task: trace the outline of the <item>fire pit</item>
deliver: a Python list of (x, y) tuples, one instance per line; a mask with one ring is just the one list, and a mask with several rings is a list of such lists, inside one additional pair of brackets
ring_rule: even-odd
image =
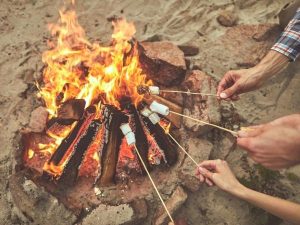
[[(194, 162), (202, 160), (195, 154), (189, 153), (175, 140), (180, 136), (188, 141), (191, 135), (200, 135), (212, 129), (197, 122), (189, 121), (180, 117), (183, 113), (189, 116), (195, 114), (207, 124), (220, 122), (220, 114), (211, 112), (220, 110), (215, 96), (215, 81), (200, 71), (191, 70), (186, 74), (186, 60), (184, 54), (178, 47), (168, 42), (150, 43), (140, 43), (133, 38), (135, 31), (134, 25), (123, 19), (116, 18), (112, 21), (114, 29), (110, 45), (104, 47), (97, 43), (90, 43), (86, 38), (83, 29), (79, 24), (74, 10), (60, 11), (60, 23), (49, 25), (53, 38), (49, 43), (50, 49), (43, 54), (44, 67), (42, 73), (42, 80), (37, 83), (38, 95), (42, 105), (33, 112), (29, 126), (23, 130), (21, 141), (21, 162), (17, 162), (18, 173), (11, 183), (17, 185), (26, 178), (34, 183), (38, 188), (42, 187), (62, 203), (80, 220), (92, 210), (105, 204), (112, 206), (130, 203), (137, 215), (129, 224), (139, 221), (147, 216), (146, 203), (139, 201), (145, 199), (153, 201), (153, 196), (149, 197), (153, 191), (149, 178), (146, 174), (150, 171), (157, 184), (165, 184), (164, 191), (166, 195), (171, 197), (168, 207), (174, 212), (186, 199), (187, 195), (178, 184), (182, 184), (192, 190), (196, 190), (199, 184), (193, 173), (195, 165), (183, 164), (186, 154)], [(184, 102), (178, 87), (176, 92), (162, 93), (158, 86), (173, 88), (179, 84), (189, 93), (203, 92), (210, 93), (205, 96), (188, 96)], [(155, 224), (162, 224), (167, 221), (167, 215), (159, 208), (155, 214)], [(174, 128), (183, 128), (171, 135), (170, 125)], [(18, 198), (20, 189), (13, 192), (13, 198)], [(28, 208), (26, 204), (18, 206), (24, 211)], [(210, 145), (203, 145), (207, 148), (211, 149)], [(134, 137), (134, 145), (130, 144)]]

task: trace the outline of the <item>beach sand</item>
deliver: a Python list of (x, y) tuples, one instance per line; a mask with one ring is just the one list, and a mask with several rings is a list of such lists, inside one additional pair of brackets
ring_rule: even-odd
[[(83, 1), (77, 0), (76, 9), (81, 24), (85, 29), (88, 37), (92, 40), (96, 40), (105, 43), (110, 39), (111, 25), (106, 19), (114, 15), (125, 16), (129, 21), (133, 21), (137, 30), (136, 39), (141, 40), (154, 39), (171, 41), (177, 44), (192, 44), (200, 47), (200, 53), (191, 59), (195, 65), (199, 65), (203, 71), (219, 80), (227, 70), (241, 68), (235, 64), (243, 57), (247, 58), (249, 52), (240, 50), (242, 56), (238, 56), (219, 42), (229, 28), (220, 25), (216, 19), (222, 10), (231, 10), (238, 18), (238, 25), (244, 24), (254, 25), (270, 23), (278, 23), (277, 13), (289, 0), (276, 1), (266, 0), (257, 1), (205, 0), (155, 0), (151, 1), (143, 0), (103, 0), (95, 1), (89, 0)], [(0, 5), (0, 121), (0, 141), (1, 145), (0, 156), (0, 224), (6, 225), (13, 224), (26, 224), (15, 208), (9, 192), (8, 178), (12, 172), (12, 155), (18, 145), (15, 140), (19, 129), (27, 124), (31, 111), (39, 104), (33, 93), (35, 79), (39, 78), (42, 66), (41, 53), (48, 48), (46, 43), (50, 35), (47, 29), (47, 24), (58, 21), (58, 11), (62, 5), (62, 1), (30, 0), (1, 0)], [(299, 113), (300, 109), (300, 66), (298, 61), (291, 65), (259, 90), (244, 95), (238, 102), (234, 103), (236, 110), (244, 120), (244, 126), (263, 123), (288, 114)], [(176, 216), (184, 217), (192, 224), (218, 225), (225, 224), (231, 225), (276, 224), (282, 223), (263, 212), (217, 189), (202, 186), (198, 192), (190, 193), (187, 201)], [(226, 158), (239, 178), (250, 183), (262, 182), (258, 188), (274, 190), (274, 194), (281, 195), (296, 201), (300, 201), (300, 184), (299, 179), (290, 179), (289, 174), (300, 175), (298, 168), (280, 172), (276, 185), (268, 185), (268, 177), (263, 176), (260, 168), (253, 165), (242, 150), (236, 149)]]

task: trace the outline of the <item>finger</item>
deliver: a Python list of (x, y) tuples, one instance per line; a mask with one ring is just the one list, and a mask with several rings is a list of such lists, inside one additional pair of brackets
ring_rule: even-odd
[(230, 80), (228, 78), (230, 77), (230, 73), (228, 71), (223, 77), (219, 83), (218, 87), (217, 88), (217, 95), (219, 96), (221, 92), (225, 90), (226, 88), (227, 87), (228, 87), (231, 82), (227, 82)]
[(238, 132), (238, 136), (242, 138), (253, 137), (255, 137), (259, 135), (265, 131), (266, 127), (265, 125), (263, 126), (264, 125), (260, 126), (244, 128), (239, 131)]
[(240, 93), (240, 87), (239, 83), (235, 82), (237, 83), (235, 83), (230, 87), (224, 90), (220, 93), (220, 97), (223, 99), (229, 98)]
[(199, 171), (205, 178), (209, 178), (209, 179), (213, 180), (213, 173), (206, 169), (202, 167), (199, 167)]
[(224, 90), (228, 88), (234, 84), (234, 81), (232, 77), (233, 75), (232, 76), (232, 71), (228, 71), (223, 77), (220, 82), (217, 89), (217, 95), (221, 97), (220, 95)]
[(241, 147), (250, 152), (254, 152), (255, 150), (255, 139), (251, 137), (247, 138), (242, 138), (238, 137), (237, 140), (237, 144)]
[(212, 181), (211, 181), (207, 178), (206, 177), (205, 182), (206, 182), (209, 187), (210, 185), (210, 187), (214, 185)]
[(207, 160), (205, 161), (204, 161), (200, 163), (198, 168), (201, 167), (203, 167), (207, 169), (211, 169), (215, 170), (216, 168), (217, 160)]

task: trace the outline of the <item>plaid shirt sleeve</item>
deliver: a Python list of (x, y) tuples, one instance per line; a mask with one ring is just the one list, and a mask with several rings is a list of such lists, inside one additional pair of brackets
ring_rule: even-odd
[(300, 52), (300, 9), (299, 7), (296, 14), (294, 17), (289, 23), (283, 32), (278, 40), (273, 46), (271, 49), (281, 53), (285, 55), (291, 59), (291, 61), (295, 61), (298, 56), (299, 56)]

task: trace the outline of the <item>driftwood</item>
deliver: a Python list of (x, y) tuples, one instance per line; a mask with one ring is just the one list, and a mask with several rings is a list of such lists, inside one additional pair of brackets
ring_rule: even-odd
[[(181, 107), (174, 103), (159, 96), (153, 95), (145, 95), (144, 100), (146, 103), (150, 105), (154, 100), (169, 107), (170, 110), (178, 113), (182, 113), (183, 110), (182, 107)], [(166, 117), (175, 127), (180, 128), (181, 126), (182, 118), (179, 116), (171, 113)]]

